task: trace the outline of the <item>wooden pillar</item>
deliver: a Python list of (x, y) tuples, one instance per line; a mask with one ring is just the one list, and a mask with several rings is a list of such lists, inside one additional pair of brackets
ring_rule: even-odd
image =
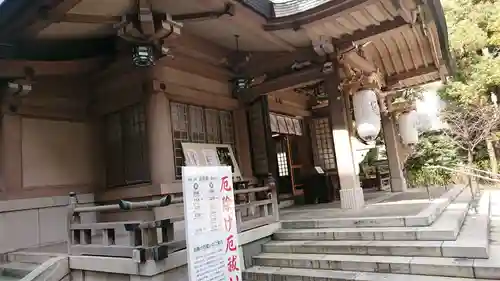
[(4, 114), (2, 118), (2, 153), (4, 185), (4, 191), (8, 194), (16, 193), (21, 191), (23, 187), (22, 170), (22, 119), (20, 115), (10, 114)]
[(340, 185), (341, 208), (346, 209), (358, 209), (364, 206), (364, 196), (355, 167), (356, 164), (354, 160), (352, 147), (350, 139), (349, 121), (348, 112), (345, 105), (345, 97), (339, 88), (340, 83), (340, 79), (338, 71), (338, 63), (334, 63), (334, 73), (328, 75), (325, 79), (325, 89), (329, 98), (329, 108), (330, 122), (333, 138), (334, 149), (336, 157), (337, 168)]
[(392, 192), (403, 192), (407, 190), (407, 185), (403, 170), (403, 164), (400, 160), (399, 153), (398, 148), (399, 150), (399, 138), (393, 116), (391, 115), (386, 116), (382, 114), (382, 124), (384, 135), (386, 150), (388, 160), (390, 175), (390, 183)]
[(164, 92), (160, 89), (153, 87), (153, 91), (149, 97), (147, 105), (147, 121), (150, 167), (152, 184), (169, 184), (175, 179), (174, 168), (173, 141), (171, 127), (171, 122), (170, 103)]
[(248, 179), (253, 177), (252, 166), (251, 154), (250, 147), (250, 140), (248, 132), (248, 123), (245, 108), (240, 108), (233, 111), (234, 122), (235, 126), (235, 139), (237, 148), (237, 152), (238, 164), (242, 173), (242, 177)]

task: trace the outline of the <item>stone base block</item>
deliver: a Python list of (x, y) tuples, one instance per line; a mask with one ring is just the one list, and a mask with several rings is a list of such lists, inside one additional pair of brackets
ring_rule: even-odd
[(363, 207), (365, 205), (364, 198), (363, 190), (360, 188), (353, 188), (351, 189), (344, 189), (340, 190), (341, 206), (342, 209), (359, 209)]

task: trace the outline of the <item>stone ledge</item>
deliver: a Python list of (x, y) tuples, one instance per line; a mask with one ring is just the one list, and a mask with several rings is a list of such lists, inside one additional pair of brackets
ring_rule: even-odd
[[(52, 197), (44, 197), (23, 199), (19, 199), (3, 201), (0, 201), (0, 213), (6, 212), (10, 212), (26, 210), (38, 209), (60, 207), (64, 206), (68, 206), (69, 200), (69, 196), (56, 196)], [(77, 197), (80, 204), (89, 204), (94, 203), (94, 195), (91, 193), (87, 193), (83, 194), (78, 194)]]
[(349, 255), (383, 255), (406, 256), (417, 256), (442, 257), (441, 246), (443, 241), (351, 241), (347, 242), (345, 241), (272, 241), (263, 245), (264, 252), (271, 253), (292, 253), (311, 254), (315, 253)]
[(278, 240), (365, 240), (370, 241), (375, 240), (398, 241), (427, 240), (425, 241), (451, 241), (456, 240), (468, 211), (471, 197), (469, 192), (462, 192), (453, 203), (448, 206), (432, 226), (422, 227), (379, 227), (325, 228), (295, 229), (282, 229), (277, 231), (273, 236)]
[(345, 281), (350, 281), (354, 280), (365, 281), (399, 281), (403, 280), (408, 281), (432, 281), (436, 280), (445, 281), (492, 281), (495, 279), (473, 279), (446, 277), (439, 277), (439, 280), (434, 276), (411, 275), (382, 273), (362, 272), (345, 271), (301, 269), (257, 266), (243, 272), (243, 279), (246, 280), (258, 281), (265, 280), (282, 280), (313, 281)]
[(442, 252), (444, 257), (457, 257), (480, 258), (489, 258), (489, 225), (490, 217), (489, 219), (490, 201), (490, 192), (485, 192), (480, 198), (476, 208), (470, 209), (463, 226), (456, 240), (454, 241), (444, 241), (442, 247)]
[(451, 189), (438, 199), (434, 200), (428, 207), (423, 210), (418, 214), (414, 216), (405, 217), (405, 226), (428, 226), (432, 224), (444, 211), (447, 207), (452, 202), (464, 191), (465, 187), (466, 186), (460, 185)]
[(449, 204), (455, 200), (462, 192), (466, 186), (459, 185), (446, 192), (438, 199), (433, 200), (428, 206), (416, 215), (410, 216), (395, 216), (373, 217), (351, 218), (336, 218), (312, 219), (282, 220), (282, 224), (283, 228), (288, 229), (313, 228), (324, 228), (355, 227), (393, 227), (416, 226), (429, 226), (433, 224), (445, 210)]
[(65, 254), (48, 253), (28, 252), (13, 252), (7, 254), (8, 261), (13, 262), (34, 263), (38, 263), (40, 264), (52, 258), (59, 256), (68, 256)]
[(468, 278), (481, 278), (500, 279), (500, 248), (498, 248), (498, 253), (492, 258), (488, 260), (480, 259), (448, 258), (438, 257), (413, 257), (391, 256), (351, 255), (298, 254), (288, 254), (266, 253), (254, 257), (255, 264), (259, 266), (263, 266), (314, 270), (318, 269), (331, 270), (385, 273), (438, 276)]

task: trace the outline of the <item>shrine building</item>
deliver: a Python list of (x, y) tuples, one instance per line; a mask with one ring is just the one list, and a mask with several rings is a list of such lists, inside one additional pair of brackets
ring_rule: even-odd
[[(408, 191), (403, 165), (418, 140), (418, 127), (414, 101), (402, 99), (402, 92), (435, 81), (445, 81), (453, 72), (453, 62), (448, 48), (447, 27), (439, 0), (294, 0), (275, 2), (263, 0), (0, 0), (0, 86), (2, 110), (0, 132), (0, 261), (9, 259), (9, 254), (34, 248), (38, 252), (64, 252), (70, 255), (68, 269), (81, 275), (78, 280), (100, 280), (89, 272), (135, 276), (173, 274), (187, 263), (183, 244), (172, 237), (182, 234), (183, 213), (182, 202), (182, 166), (232, 165), (238, 227), (241, 245), (270, 236), (279, 228), (279, 210), (295, 205), (336, 204), (338, 209), (363, 210), (372, 194)], [(141, 233), (131, 245), (118, 246), (119, 234), (124, 225), (129, 233)], [(376, 151), (375, 164), (368, 168), (362, 165), (370, 152)], [(158, 227), (162, 230), (162, 242), (151, 242)], [(123, 211), (124, 201), (140, 209)], [(163, 223), (155, 226), (143, 226), (143, 221)], [(158, 200), (169, 197), (166, 205)], [(68, 203), (72, 214), (68, 220)]]

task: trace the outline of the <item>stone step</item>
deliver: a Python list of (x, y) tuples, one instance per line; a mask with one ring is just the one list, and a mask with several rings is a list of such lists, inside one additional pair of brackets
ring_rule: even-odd
[(491, 193), (487, 191), (479, 198), (473, 201), (467, 215), (464, 223), (456, 240), (452, 241), (444, 241), (441, 247), (441, 251), (444, 257), (484, 258), (488, 258), (490, 245), (489, 240), (490, 210)]
[(372, 272), (402, 274), (427, 275), (468, 278), (479, 278), (485, 277), (495, 279), (500, 279), (500, 260), (489, 260), (463, 259), (435, 257), (416, 257), (394, 256), (349, 255), (296, 254), (263, 253), (254, 257), (254, 264), (261, 266), (313, 269), (323, 269), (349, 271)]
[(285, 253), (308, 254), (331, 254), (354, 255), (385, 255), (408, 256), (417, 256), (442, 257), (441, 247), (443, 243), (442, 241), (272, 241), (263, 245), (263, 251), (267, 253)]
[(19, 278), (7, 276), (4, 276), (0, 275), (0, 281), (17, 281), (21, 279)]
[(39, 264), (31, 263), (9, 262), (11, 263), (1, 264), (0, 267), (0, 275), (5, 276), (17, 278), (22, 278), (39, 266)]
[(495, 279), (475, 279), (465, 278), (443, 277), (415, 275), (380, 273), (366, 272), (344, 271), (327, 270), (315, 269), (316, 270), (293, 268), (265, 267), (260, 266), (256, 266), (243, 271), (243, 280), (262, 281), (272, 280), (315, 281), (350, 281), (354, 280), (359, 281), (432, 281), (440, 280), (439, 281), (491, 281)]
[[(439, 198), (431, 201), (428, 206), (415, 215), (401, 216), (358, 217), (322, 218), (288, 219), (282, 220), (282, 227), (286, 229), (319, 228), (359, 227), (392, 227), (425, 226), (430, 226), (441, 215), (448, 205), (456, 199), (466, 188), (462, 185), (458, 185), (449, 190)], [(325, 210), (318, 209), (316, 210), (307, 210), (306, 212), (315, 213), (324, 213)], [(379, 204), (374, 204), (369, 207), (380, 207)], [(307, 214), (300, 214), (303, 216), (307, 216)], [(401, 207), (404, 208), (404, 203)]]
[(274, 240), (366, 240), (370, 241), (374, 240), (401, 241), (421, 240), (430, 241), (451, 241), (456, 240), (469, 209), (469, 205), (471, 201), (471, 197), (469, 192), (462, 192), (453, 203), (449, 205), (433, 225), (425, 227), (376, 227), (332, 228), (316, 228), (294, 229), (280, 229), (274, 235)]
[(474, 208), (470, 209), (467, 215), (463, 226), (456, 240), (452, 241), (343, 241), (271, 241), (263, 245), (263, 252), (276, 253), (331, 254), (354, 255), (380, 255), (411, 256), (445, 257), (464, 258), (488, 258), (489, 254), (488, 228), (489, 218), (490, 192), (485, 192), (478, 201)]
[(11, 262), (32, 263), (42, 264), (44, 262), (50, 259), (51, 258), (61, 255), (61, 254), (50, 253), (30, 252), (21, 251), (17, 252), (13, 252), (8, 254), (8, 260)]

